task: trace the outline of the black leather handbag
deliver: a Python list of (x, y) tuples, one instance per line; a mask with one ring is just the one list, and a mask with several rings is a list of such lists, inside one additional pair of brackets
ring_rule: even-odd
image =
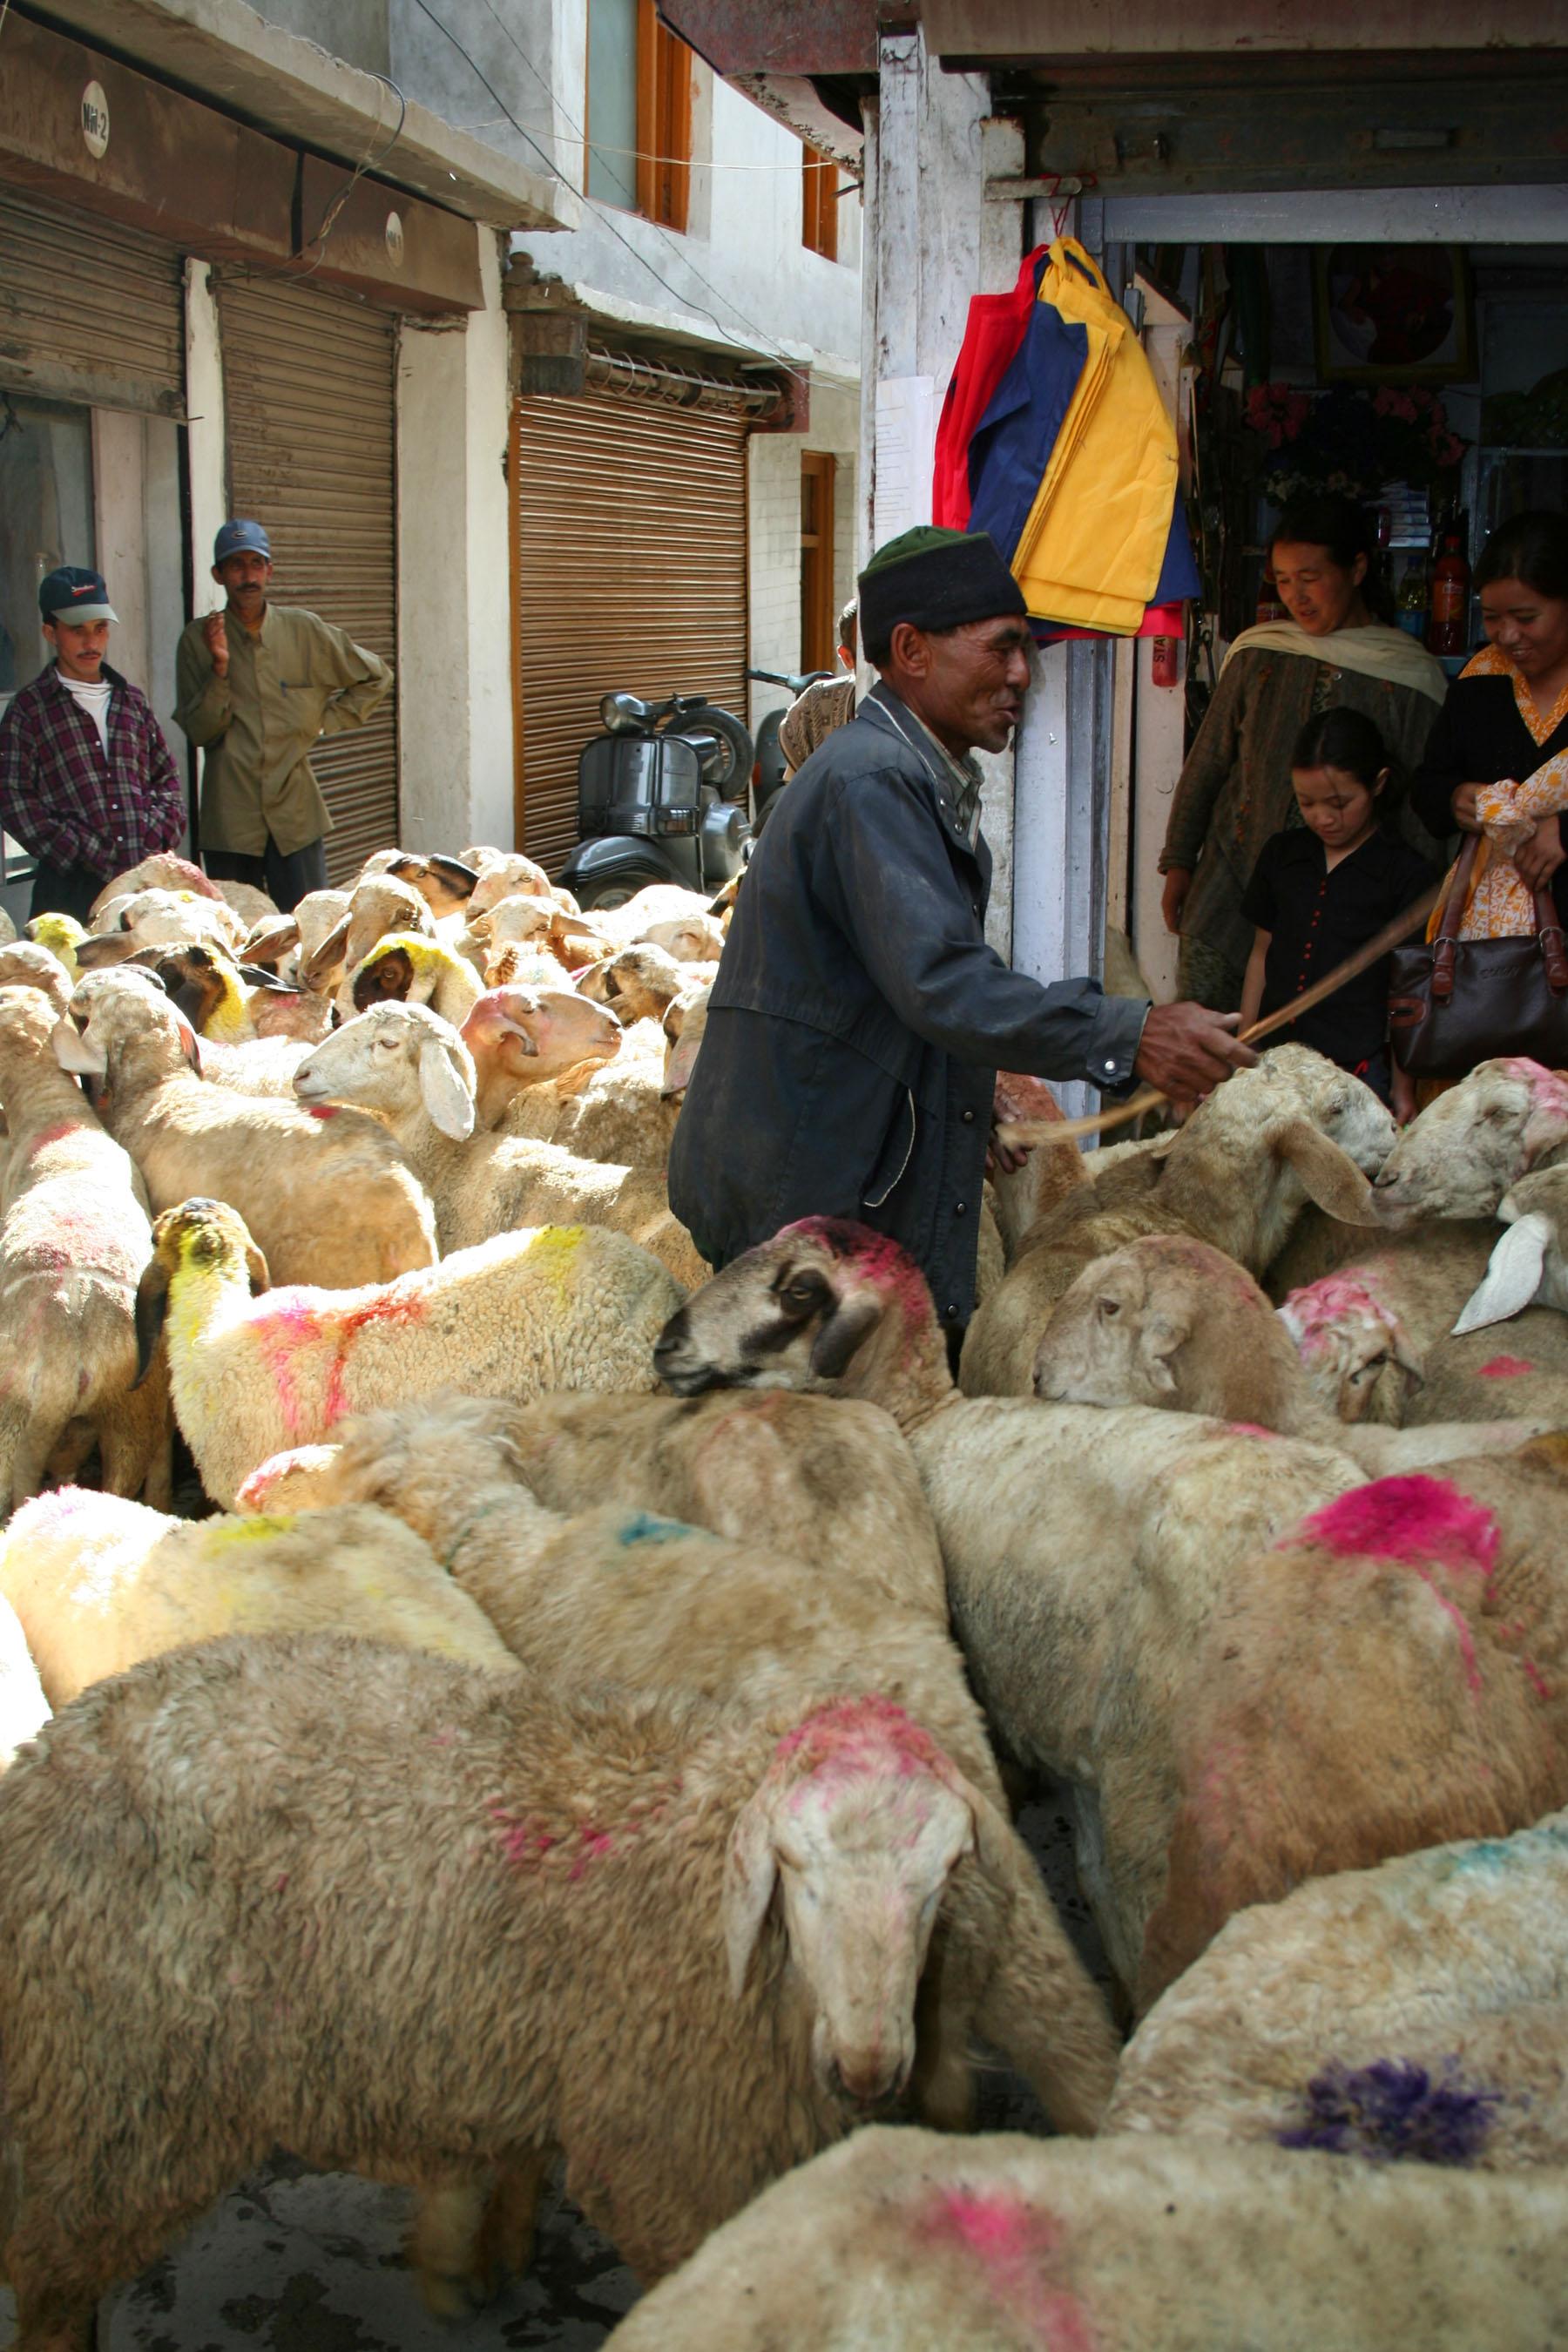
[(1460, 853), (1436, 934), (1430, 942), (1396, 948), (1392, 957), (1388, 1025), (1393, 1055), (1406, 1074), (1422, 1078), (1460, 1078), (1479, 1062), (1501, 1055), (1523, 1055), (1553, 1068), (1568, 1066), (1568, 950), (1551, 894), (1535, 892), (1536, 929), (1529, 934), (1474, 941), (1458, 938), (1480, 840), (1471, 835)]

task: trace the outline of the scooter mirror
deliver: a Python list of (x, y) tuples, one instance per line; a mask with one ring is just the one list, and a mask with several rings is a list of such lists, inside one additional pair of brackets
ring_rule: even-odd
[(635, 733), (643, 731), (647, 716), (646, 705), (638, 698), (623, 690), (605, 695), (599, 706), (601, 721), (607, 733)]

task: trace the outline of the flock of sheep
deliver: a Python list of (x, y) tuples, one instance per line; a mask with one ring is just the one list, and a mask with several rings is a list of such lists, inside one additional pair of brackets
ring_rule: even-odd
[[(1295, 1045), (1234, 1076), (1173, 1136), (1089, 1155), (1051, 1144), (995, 1184), (958, 1384), (921, 1274), (891, 1243), (837, 1219), (796, 1224), (710, 1279), (668, 1206), (664, 1175), (723, 918), (672, 890), (585, 918), (525, 857), (476, 849), (455, 860), (390, 853), (289, 915), (166, 858), (111, 884), (88, 931), (43, 917), (0, 960), (0, 2274), (16, 2295), (19, 2352), (79, 2352), (98, 2304), (275, 2147), (413, 2189), (410, 2259), (430, 2309), (462, 2317), (525, 2264), (549, 2168), (652, 2290), (614, 2335), (630, 2351), (1297, 2352), (1511, 2351), (1568, 2341), (1568, 1081), (1523, 1060), (1486, 1063), (1400, 1136), (1364, 1085)], [(1122, 1994), (1116, 2022), (1059, 1923), (1008, 1802), (1035, 1781), (1068, 1811), (1081, 1883)], [(972, 2135), (973, 2073), (988, 2047), (1026, 2078), (1063, 2139)], [(214, 1513), (171, 1511), (176, 1426)]]

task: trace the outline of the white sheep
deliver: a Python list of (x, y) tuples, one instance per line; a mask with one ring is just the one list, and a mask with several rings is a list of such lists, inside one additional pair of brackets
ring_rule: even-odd
[(495, 1129), (518, 1091), (563, 1077), (569, 1071), (582, 1072), (584, 1084), (591, 1068), (616, 1057), (624, 1044), (621, 1024), (612, 1013), (589, 1005), (584, 998), (558, 980), (532, 985), (515, 984), (487, 990), (461, 1025), (460, 1034), (472, 1056), (476, 1074), (476, 1126), (484, 1132)]
[(606, 2352), (1538, 2352), (1568, 2339), (1568, 2282), (1561, 2252), (1568, 2201), (1560, 2172), (1480, 2178), (1428, 2166), (1382, 2166), (1321, 2154), (1121, 2138), (1075, 2149), (1014, 2134), (966, 2139), (875, 2126), (776, 2182), (636, 2306), (609, 2337)]
[(1366, 1177), (1379, 1168), (1396, 1133), (1392, 1117), (1368, 1087), (1306, 1047), (1274, 1047), (1254, 1069), (1237, 1071), (1200, 1106), (1154, 1167), (1113, 1171), (1088, 1193), (1073, 1190), (1028, 1234), (999, 1290), (977, 1311), (965, 1338), (960, 1375), (967, 1394), (1026, 1393), (1037, 1348), (1058, 1300), (1087, 1264), (1125, 1243), (1156, 1231), (1184, 1233), (1223, 1250), (1256, 1276), (1270, 1263), (1309, 1199), (1347, 1221), (1379, 1222)]
[(469, 919), (485, 913), (506, 898), (521, 895), (551, 899), (555, 896), (543, 868), (521, 853), (468, 849), (463, 853), (463, 861), (475, 868), (478, 878), (467, 902)]
[(221, 898), (212, 898), (196, 892), (147, 889), (107, 904), (103, 911), (103, 929), (78, 944), (77, 960), (80, 971), (107, 967), (144, 948), (211, 941), (232, 952), (239, 948), (247, 929)]
[(654, 1172), (578, 1160), (553, 1144), (491, 1133), (475, 1135), (475, 1076), (472, 1060), (458, 1031), (422, 1004), (384, 1003), (353, 1019), (313, 1050), (294, 1074), (295, 1093), (307, 1107), (331, 1102), (367, 1110), (382, 1118), (434, 1202), (442, 1247), (449, 1252), (525, 1225), (589, 1222), (626, 1233), (661, 1259), (683, 1284), (701, 1283), (708, 1270), (685, 1230), (671, 1213), (663, 1180)]
[(141, 960), (154, 971), (201, 1037), (222, 1045), (237, 1045), (266, 1038), (285, 1037), (310, 1045), (330, 1033), (333, 1010), (327, 998), (290, 989), (254, 970), (242, 970), (221, 948), (200, 943), (148, 951)]
[(248, 1473), (280, 1449), (317, 1442), (345, 1414), (429, 1395), (443, 1388), (525, 1399), (552, 1389), (636, 1389), (652, 1386), (651, 1342), (681, 1295), (665, 1268), (625, 1236), (596, 1226), (513, 1233), (384, 1285), (343, 1291), (290, 1287), (252, 1296), (252, 1281), (265, 1285), (268, 1267), (238, 1215), (220, 1202), (193, 1201), (157, 1218), (153, 1255), (137, 1300), (144, 1361), (167, 1318), (168, 1357), (175, 1412), (210, 1497), (227, 1508)]
[(375, 873), (357, 880), (335, 924), (321, 936), (301, 964), (301, 977), (306, 986), (320, 992), (333, 988), (345, 1015), (354, 1009), (344, 994), (346, 982), (341, 975), (353, 975), (380, 940), (393, 933), (435, 939), (436, 921), (423, 895), (411, 885), (387, 873)]
[(334, 1000), (344, 1020), (384, 1001), (396, 1001), (426, 1005), (459, 1029), (483, 993), (484, 982), (468, 960), (437, 940), (401, 930), (381, 937), (362, 962), (351, 968)]
[[(1283, 1310), (1278, 1316), (1251, 1276), (1221, 1252), (1184, 1235), (1155, 1234), (1126, 1244), (1089, 1265), (1058, 1302), (1036, 1355), (1034, 1391), (1046, 1401), (1110, 1407), (1141, 1404), (1252, 1424), (1342, 1448), (1375, 1475), (1425, 1466), (1475, 1451), (1518, 1446), (1554, 1424), (1546, 1418), (1432, 1425), (1412, 1431), (1342, 1423), (1326, 1404), (1308, 1372)], [(1379, 1354), (1369, 1353), (1352, 1379), (1352, 1398), (1400, 1353), (1401, 1337), (1385, 1329)]]
[[(263, 919), (250, 929), (239, 950), (242, 961), (279, 971), (285, 968), (304, 985), (303, 974), (349, 910), (350, 893), (335, 889), (325, 889), (302, 896), (290, 914), (279, 913)], [(321, 965), (314, 985), (319, 992), (330, 993), (342, 979), (343, 968), (341, 963)]]
[(1489, 2170), (1568, 2163), (1568, 1968), (1561, 1925), (1568, 1906), (1568, 1816), (1559, 1813), (1505, 1839), (1439, 1846), (1306, 1884), (1281, 1898), (1241, 1911), (1146, 2015), (1125, 2053), (1104, 2130), (1315, 2146), (1374, 2158), (1462, 2162)]
[(491, 1671), (509, 1668), (512, 1654), (480, 1604), (458, 1587), (404, 1518), (361, 1502), (311, 1511), (308, 1516), (211, 1517), (192, 1523), (110, 1495), (66, 1487), (27, 1503), (0, 1536), (0, 1596), (19, 1620), (49, 1705), (63, 1707), (89, 1685), (164, 1651), (228, 1633), (344, 1632), (420, 1649)]
[(60, 960), (48, 950), (30, 941), (0, 941), (0, 989), (25, 985), (43, 992), (58, 1013), (65, 1012), (73, 984)]
[(174, 852), (155, 853), (106, 881), (89, 908), (89, 919), (95, 929), (101, 928), (100, 918), (108, 903), (150, 890), (185, 892), (217, 899), (223, 896), (220, 886), (213, 881), (199, 866)]
[(1389, 1217), (1491, 1217), (1510, 1186), (1531, 1171), (1551, 1165), (1568, 1140), (1568, 1077), (1521, 1056), (1485, 1060), (1433, 1101), (1403, 1133), (1376, 1179), (1379, 1204)]
[(575, 984), (579, 992), (591, 1000), (612, 1007), (622, 1023), (629, 1024), (644, 1018), (661, 1022), (670, 1004), (692, 983), (690, 968), (680, 964), (662, 948), (646, 941), (604, 957), (579, 971)]
[(162, 1373), (132, 1395), (137, 1363), (133, 1318), (137, 1282), (152, 1253), (145, 1191), (128, 1154), (108, 1136), (75, 1084), (58, 1067), (52, 1046), (58, 1014), (41, 990), (21, 986), (0, 990), (0, 1085), (9, 1133), (0, 1203), (0, 1305), (6, 1341), (0, 1357), (0, 1515), (37, 1492), (62, 1446), (79, 1465), (96, 1443), (105, 1486), (116, 1494), (167, 1500), (171, 1473), (167, 1391)]
[[(578, 1157), (665, 1174), (679, 1104), (668, 1089), (670, 1066), (679, 1047), (659, 1025), (645, 1019), (625, 1031), (619, 1053), (605, 1068), (584, 1065), (552, 1080), (518, 1089), (499, 1114), (500, 1131), (554, 1142)], [(666, 1023), (685, 1017), (686, 999), (677, 999), (665, 1015)]]
[[(96, 2300), (279, 2142), (304, 2159), (415, 2181), (428, 2196), (416, 2242), (432, 2302), (452, 2310), (472, 2287), (476, 2228), (488, 2166), (506, 2164), (515, 2256), (553, 2151), (564, 2150), (568, 2190), (644, 2278), (670, 2270), (771, 2178), (848, 2130), (868, 2104), (900, 2090), (917, 2061), (917, 1992), (955, 2047), (974, 2029), (1004, 2049), (1054, 2028), (1058, 2116), (1091, 2129), (1110, 2084), (1103, 2017), (1077, 2042), (1062, 1990), (1081, 1972), (1010, 1948), (1011, 1856), (997, 1869), (995, 1811), (900, 1710), (871, 1696), (800, 1717), (629, 1700), (565, 1701), (526, 1676), (481, 1675), (415, 1652), (321, 1635), (221, 1640), (161, 1656), (85, 1693), (0, 1780), (0, 2034), (12, 2190), (0, 2252), (26, 2345), (85, 2326)], [(921, 1979), (933, 1938), (942, 1957), (927, 1995)]]
[(1514, 1318), (1532, 1305), (1568, 1313), (1568, 1265), (1564, 1264), (1561, 1238), (1568, 1208), (1568, 1167), (1552, 1166), (1526, 1176), (1512, 1185), (1499, 1204), (1499, 1218), (1507, 1229), (1494, 1243), (1485, 1274), (1452, 1326), (1458, 1336)]
[[(887, 1413), (863, 1402), (771, 1391), (756, 1394), (721, 1391), (677, 1402), (667, 1395), (547, 1393), (525, 1403), (468, 1398), (431, 1402), (422, 1409), (422, 1423), (440, 1428), (448, 1417), (489, 1431), (516, 1473), (542, 1504), (564, 1514), (608, 1502), (655, 1512), (791, 1555), (832, 1578), (844, 1559), (856, 1561), (889, 1601), (947, 1625), (948, 1593), (935, 1531), (910, 1451)], [(238, 1507), (263, 1511), (363, 1497), (374, 1468), (341, 1468), (335, 1445), (295, 1448), (258, 1466), (238, 1491)]]
[(1067, 1784), (1080, 1875), (1113, 1966), (1129, 1988), (1137, 1983), (1146, 1923), (1163, 1896), (1177, 1793), (1173, 1760), (1181, 1727), (1187, 1663), (1237, 1569), (1318, 1509), (1363, 1485), (1363, 1472), (1342, 1451), (1212, 1421), (1145, 1409), (1046, 1405), (1031, 1398), (963, 1398), (952, 1385), (944, 1337), (921, 1272), (892, 1242), (842, 1221), (809, 1218), (734, 1261), (679, 1310), (656, 1348), (656, 1369), (679, 1395), (722, 1385), (817, 1388), (883, 1405), (908, 1437), (937, 1523), (956, 1633), (991, 1722), (1019, 1763)]
[(21, 1626), (10, 1603), (0, 1594), (0, 1773), (4, 1772), (23, 1743), (36, 1737), (42, 1725), (49, 1719), (50, 1710)]
[(79, 983), (69, 1018), (55, 1029), (55, 1053), (64, 1067), (106, 1082), (105, 1123), (141, 1169), (154, 1210), (169, 1209), (188, 1197), (216, 1195), (233, 1205), (258, 1236), (279, 1281), (319, 1281), (346, 1287), (433, 1264), (437, 1255), (434, 1213), (427, 1197), (381, 1124), (363, 1114), (346, 1112), (318, 1118), (292, 1102), (250, 1097), (202, 1081), (199, 1046), (189, 1025), (156, 984), (137, 973), (103, 973)]

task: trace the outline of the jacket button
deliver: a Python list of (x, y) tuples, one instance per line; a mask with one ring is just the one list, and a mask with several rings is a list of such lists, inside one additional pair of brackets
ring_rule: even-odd
[(955, 1205), (954, 1214), (959, 1215), (966, 1214), (966, 1202), (960, 1201)]
[(971, 1109), (965, 1109), (962, 1114), (962, 1119), (963, 1124), (973, 1124), (974, 1119), (974, 1112)]

